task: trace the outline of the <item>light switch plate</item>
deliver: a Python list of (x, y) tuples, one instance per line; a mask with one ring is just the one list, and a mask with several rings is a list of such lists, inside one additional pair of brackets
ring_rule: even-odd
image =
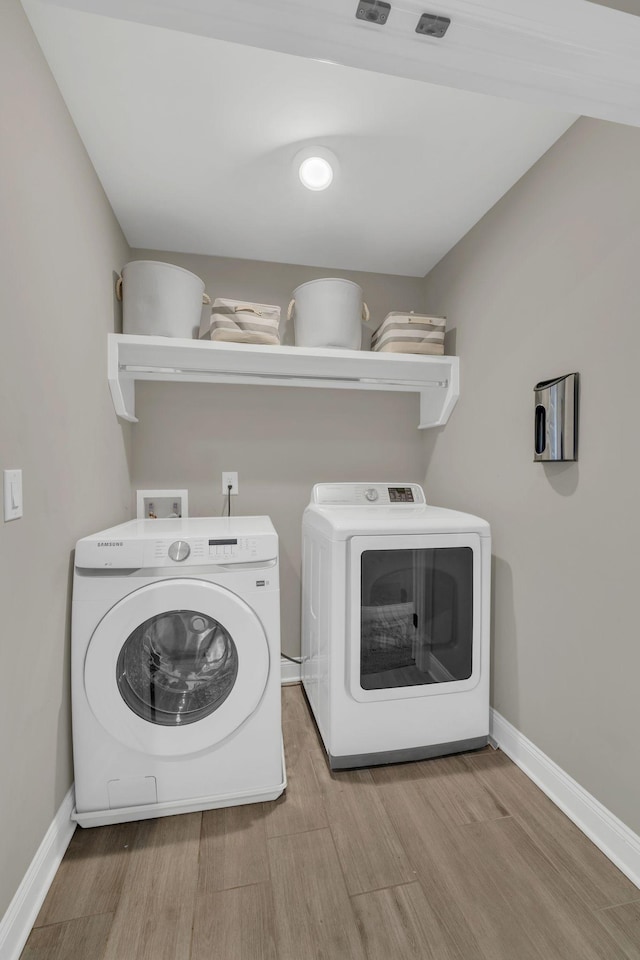
[(3, 471), (4, 509), (4, 518), (5, 522), (17, 519), (23, 517), (22, 473), (22, 469), (11, 469)]

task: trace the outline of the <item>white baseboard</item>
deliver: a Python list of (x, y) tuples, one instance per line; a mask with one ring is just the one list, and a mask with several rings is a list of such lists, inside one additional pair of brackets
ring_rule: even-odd
[(281, 681), (282, 685), (299, 683), (301, 680), (301, 664), (281, 656)]
[(496, 711), (491, 710), (491, 738), (523, 771), (636, 886), (640, 887), (640, 837), (635, 833)]
[(4, 916), (0, 921), (0, 957), (4, 960), (18, 960), (57, 870), (72, 837), (76, 826), (70, 818), (74, 805), (74, 791), (72, 786), (64, 798)]

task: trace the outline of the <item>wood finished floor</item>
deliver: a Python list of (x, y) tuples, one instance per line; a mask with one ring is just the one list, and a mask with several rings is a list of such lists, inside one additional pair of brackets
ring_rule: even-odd
[(113, 826), (76, 831), (23, 952), (21, 960), (619, 960), (640, 960), (640, 893), (501, 752), (489, 749), (473, 754), (367, 770), (330, 773), (299, 687), (283, 687), (283, 718), (289, 785), (279, 801)]

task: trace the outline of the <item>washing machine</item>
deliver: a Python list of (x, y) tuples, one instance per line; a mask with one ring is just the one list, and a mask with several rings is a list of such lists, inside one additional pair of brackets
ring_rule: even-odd
[(304, 689), (333, 769), (421, 759), (475, 749), (487, 745), (489, 732), (489, 628), (491, 544), (489, 523), (475, 516), (427, 505), (422, 488), (418, 484), (341, 483), (316, 485), (303, 518), (302, 676)]
[(76, 544), (72, 609), (72, 716), (76, 806), (73, 818), (84, 827), (276, 799), (286, 786), (281, 731), (278, 537), (268, 517), (133, 520), (81, 540)]

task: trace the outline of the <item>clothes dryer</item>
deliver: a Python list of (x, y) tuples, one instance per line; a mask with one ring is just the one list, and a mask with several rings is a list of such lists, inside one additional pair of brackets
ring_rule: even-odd
[(281, 794), (286, 784), (281, 737), (278, 537), (268, 517), (134, 520), (80, 540), (76, 546), (72, 612), (72, 709), (76, 804), (74, 817), (82, 827), (274, 799)]
[(423, 489), (417, 484), (343, 483), (316, 485), (303, 519), (302, 677), (304, 688), (333, 769), (426, 758), (478, 748), (489, 742), (489, 619), (491, 544), (489, 523), (475, 516), (426, 505)]

